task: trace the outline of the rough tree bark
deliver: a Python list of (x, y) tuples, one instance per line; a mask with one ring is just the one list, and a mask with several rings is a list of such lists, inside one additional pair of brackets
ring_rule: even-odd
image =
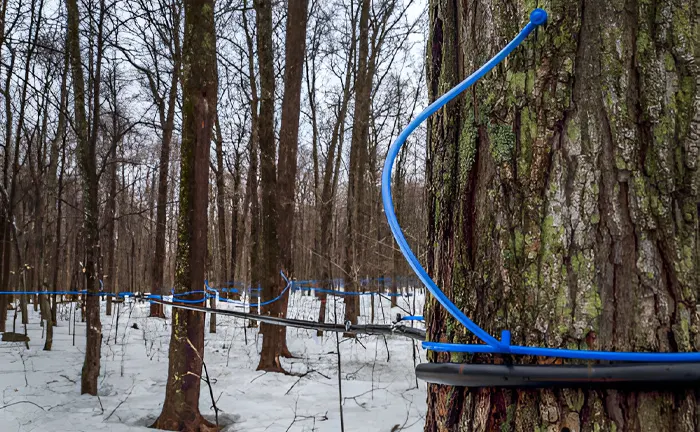
[[(181, 153), (181, 171), (179, 201), (177, 258), (175, 280), (175, 291), (180, 294), (189, 291), (201, 291), (204, 279), (207, 250), (209, 152), (216, 111), (218, 82), (214, 14), (214, 0), (187, 0), (185, 4), (185, 28), (183, 48), (183, 119)], [(172, 319), (172, 331), (170, 344), (168, 378), (164, 405), (161, 414), (152, 427), (161, 429), (184, 431), (199, 431), (214, 430), (215, 426), (204, 419), (199, 410), (200, 385), (204, 352), (204, 313), (174, 308)], [(194, 294), (189, 298), (196, 299), (198, 295)]]
[[(286, 27), (285, 50), (284, 95), (283, 93), (280, 133), (278, 172), (278, 197), (279, 203), (277, 232), (284, 234), (279, 237), (280, 266), (290, 279), (294, 277), (293, 258), (293, 240), (296, 188), (297, 160), (301, 91), (306, 41), (306, 36), (308, 0), (299, 0), (288, 3), (288, 9)], [(278, 354), (287, 357), (292, 357), (286, 345), (286, 326), (276, 326), (279, 340), (276, 349)], [(286, 317), (289, 291), (276, 303), (276, 315)], [(285, 286), (278, 284), (280, 292)]]
[[(514, 344), (625, 351), (683, 352), (700, 350), (700, 317), (698, 313), (698, 156), (700, 148), (700, 94), (698, 8), (690, 2), (615, 0), (603, 2), (548, 2), (549, 23), (467, 94), (441, 110), (429, 122), (428, 178), (429, 182), (428, 267), (437, 282), (467, 314), (492, 335), (510, 328)], [(699, 393), (691, 390), (638, 392), (568, 388), (532, 390), (472, 389), (430, 385), (426, 431), (697, 431), (700, 427)], [(431, 0), (428, 81), (430, 98), (434, 100), (497, 52), (525, 23), (532, 3), (509, 1), (496, 8), (484, 1)], [(475, 341), (433, 300), (425, 307), (430, 339), (457, 342)], [(502, 360), (488, 355), (466, 356), (430, 353), (431, 361), (497, 362)], [(550, 358), (515, 358), (518, 363), (552, 363)]]
[[(277, 295), (280, 278), (279, 272), (279, 248), (277, 228), (279, 206), (278, 201), (276, 167), (276, 147), (274, 133), (274, 105), (275, 83), (273, 58), (274, 50), (272, 39), (273, 28), (272, 23), (272, 2), (268, 0), (254, 0), (256, 16), (258, 59), (260, 74), (260, 111), (258, 121), (262, 201), (262, 256), (261, 301), (268, 301)], [(283, 372), (276, 347), (281, 343), (279, 330), (273, 325), (261, 323), (263, 342), (258, 370)], [(276, 302), (261, 307), (261, 315), (274, 315), (278, 308)]]
[[(362, 274), (359, 245), (360, 241), (358, 233), (361, 229), (362, 219), (360, 211), (363, 200), (365, 182), (363, 180), (366, 169), (368, 138), (370, 98), (372, 84), (369, 72), (369, 20), (371, 5), (371, 0), (362, 0), (360, 9), (358, 62), (355, 83), (355, 101), (351, 142), (347, 200), (346, 205), (347, 213), (345, 231), (345, 257), (343, 267), (345, 274), (345, 291), (359, 291), (359, 279)], [(357, 323), (359, 311), (359, 296), (345, 296), (345, 322)], [(354, 337), (350, 333), (346, 337)]]
[[(99, 255), (99, 229), (98, 182), (96, 166), (96, 130), (89, 134), (88, 120), (86, 116), (86, 96), (80, 47), (79, 12), (76, 0), (67, 0), (68, 39), (67, 44), (70, 57), (74, 99), (74, 126), (77, 139), (78, 164), (83, 184), (83, 196), (85, 265), (84, 270), (87, 293), (86, 308), (86, 338), (85, 359), (82, 371), (81, 394), (97, 395), (97, 379), (99, 375), (102, 336), (101, 329), (99, 295), (99, 284), (97, 272), (97, 262)], [(96, 76), (100, 76), (102, 47), (102, 26), (100, 25), (97, 53)], [(95, 102), (94, 116), (99, 117), (99, 78), (94, 84), (92, 91)], [(100, 24), (104, 16), (105, 6), (103, 1), (100, 8)]]

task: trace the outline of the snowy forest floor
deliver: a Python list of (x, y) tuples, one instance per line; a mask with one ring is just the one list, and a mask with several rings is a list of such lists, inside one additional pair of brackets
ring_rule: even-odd
[[(160, 412), (164, 400), (171, 326), (170, 308), (166, 308), (167, 319), (148, 318), (149, 304), (126, 301), (113, 316), (106, 316), (102, 305), (103, 341), (98, 398), (80, 395), (80, 375), (84, 357), (85, 327), (78, 314), (74, 338), (70, 303), (59, 304), (52, 352), (43, 351), (43, 329), (31, 304), (28, 330), (30, 350), (22, 343), (0, 342), (0, 428), (4, 431), (145, 431)], [(246, 328), (244, 320), (221, 315), (217, 316), (217, 334), (209, 334), (209, 314), (205, 330), (205, 360), (224, 431), (340, 431), (336, 338), (332, 332), (318, 338), (315, 331), (287, 328), (288, 347), (297, 358), (283, 361), (290, 375), (256, 372), (262, 340), (257, 329)], [(341, 334), (342, 391), (345, 431), (421, 431), (426, 410), (426, 384), (415, 379), (414, 365), (425, 360), (425, 353), (417, 342), (398, 336), (386, 337), (360, 335), (357, 340), (343, 339)], [(414, 297), (399, 297), (399, 308), (389, 308), (389, 300), (375, 298), (375, 323), (390, 323), (395, 314), (422, 313), (424, 297), (420, 294)], [(290, 298), (289, 318), (313, 320), (318, 314), (319, 300), (296, 291)], [(207, 385), (203, 381), (199, 409), (214, 422), (214, 410)], [(361, 296), (362, 323), (369, 322), (370, 296)], [(334, 322), (334, 297), (329, 295), (327, 321)], [(341, 323), (343, 304), (339, 298), (335, 308)], [(13, 311), (8, 311), (7, 331), (12, 331)], [(22, 334), (24, 330), (18, 315), (16, 331)], [(230, 308), (234, 306), (219, 303), (218, 308)]]

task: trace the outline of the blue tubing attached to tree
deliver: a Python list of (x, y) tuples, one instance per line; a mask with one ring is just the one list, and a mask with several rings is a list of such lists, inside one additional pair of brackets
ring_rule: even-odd
[(468, 88), (490, 71), (523, 42), (526, 37), (536, 28), (547, 21), (547, 13), (541, 9), (534, 9), (530, 15), (530, 21), (513, 40), (496, 55), (470, 76), (432, 103), (413, 120), (401, 133), (389, 149), (382, 174), (382, 197), (384, 210), (393, 235), (408, 263), (433, 296), (446, 308), (451, 315), (482, 341), (486, 345), (470, 344), (455, 344), (435, 342), (424, 342), (423, 347), (434, 351), (453, 352), (510, 354), (596, 360), (647, 362), (700, 362), (700, 353), (653, 353), (590, 351), (537, 347), (514, 346), (510, 344), (510, 332), (506, 330), (502, 332), (500, 341), (489, 334), (466, 316), (444, 293), (429, 276), (408, 245), (397, 219), (391, 194), (391, 175), (393, 166), (399, 151), (411, 133), (430, 116)]

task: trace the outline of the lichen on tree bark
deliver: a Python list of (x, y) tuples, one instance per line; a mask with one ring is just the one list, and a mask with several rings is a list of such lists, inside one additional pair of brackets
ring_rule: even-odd
[[(698, 147), (700, 143), (700, 77), (697, 64), (700, 45), (697, 4), (669, 1), (617, 0), (596, 3), (554, 1), (545, 5), (550, 17), (547, 27), (538, 29), (516, 52), (458, 100), (441, 109), (429, 122), (429, 272), (460, 308), (491, 334), (510, 329), (514, 344), (572, 348), (657, 352), (696, 351), (700, 348), (700, 309), (698, 305)], [(651, 430), (697, 431), (700, 425), (697, 391), (633, 392), (568, 389), (523, 390), (465, 389), (430, 386), (426, 430)], [(428, 85), (431, 99), (435, 99), (485, 62), (522, 28), (533, 5), (526, 2), (430, 1), (430, 38), (428, 46)], [(425, 307), (431, 340), (475, 342), (434, 300)], [(501, 358), (430, 353), (431, 361), (502, 362)], [(514, 358), (519, 363), (553, 362), (546, 358)]]

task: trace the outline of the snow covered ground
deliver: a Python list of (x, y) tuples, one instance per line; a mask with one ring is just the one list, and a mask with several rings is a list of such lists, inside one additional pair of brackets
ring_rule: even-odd
[[(167, 372), (170, 320), (148, 318), (148, 304), (132, 302), (120, 305), (118, 326), (115, 313), (111, 318), (102, 313), (103, 339), (99, 397), (80, 396), (80, 374), (84, 353), (84, 326), (78, 313), (74, 346), (71, 304), (61, 304), (58, 311), (59, 327), (55, 328), (52, 352), (43, 351), (43, 331), (36, 312), (31, 311), (28, 333), (31, 339), (29, 351), (22, 343), (0, 342), (0, 430), (5, 431), (145, 431), (159, 413), (163, 402)], [(205, 360), (212, 381), (220, 422), (226, 431), (340, 431), (336, 335), (330, 332), (320, 339), (313, 331), (288, 328), (289, 348), (298, 358), (285, 361), (285, 368), (297, 376), (256, 372), (262, 339), (257, 336), (257, 329), (247, 329), (243, 320), (219, 315), (216, 334), (205, 333)], [(425, 360), (425, 353), (415, 341), (400, 337), (361, 336), (356, 340), (341, 340), (342, 384), (345, 431), (422, 431), (426, 408), (426, 385), (415, 378), (414, 365)], [(389, 323), (396, 314), (421, 314), (424, 297), (420, 295), (399, 298), (399, 308), (390, 309), (388, 300), (376, 301), (375, 323)], [(317, 315), (319, 304), (317, 299), (295, 292), (290, 299), (290, 318), (311, 319)], [(201, 412), (213, 421), (214, 413), (208, 387), (202, 382), (200, 405)], [(368, 323), (370, 315), (370, 296), (361, 296), (363, 321)], [(335, 307), (341, 318), (343, 305), (340, 298)], [(11, 311), (8, 318), (8, 332), (13, 328)], [(21, 316), (17, 320), (17, 332), (22, 333)], [(328, 306), (332, 310), (334, 297), (328, 296)], [(329, 311), (328, 322), (334, 322), (333, 313)]]

